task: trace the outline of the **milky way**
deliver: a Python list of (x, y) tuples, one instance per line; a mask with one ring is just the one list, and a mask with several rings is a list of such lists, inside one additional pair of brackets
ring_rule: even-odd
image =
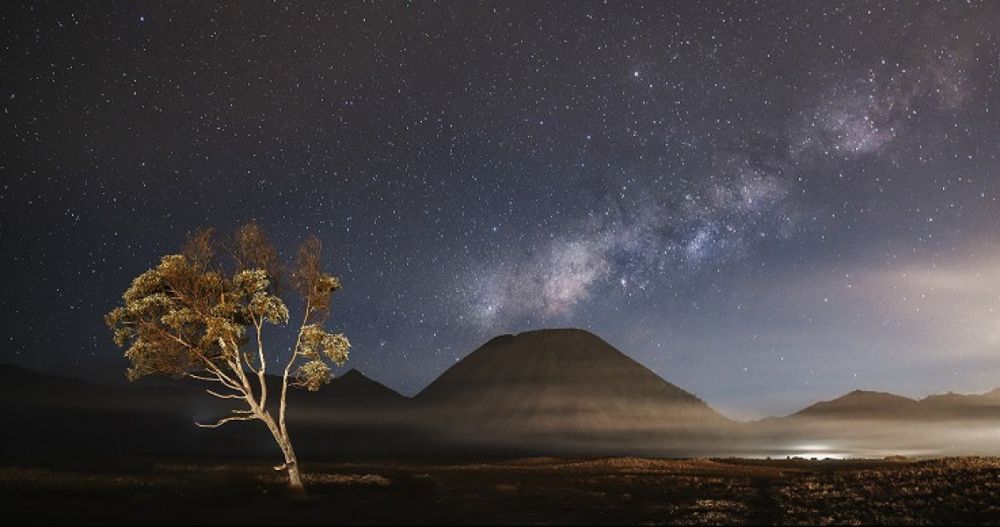
[(780, 413), (860, 387), (920, 396), (931, 392), (987, 390), (1000, 384), (1000, 124), (996, 109), (1000, 99), (1000, 5), (993, 3), (542, 3), (384, 3), (378, 4), (146, 3), (78, 5), (8, 2), (1, 6), (3, 154), (0, 164), (0, 242), (4, 250), (0, 305), (7, 335), (0, 359), (42, 370), (110, 382), (120, 379), (124, 363), (100, 321), (133, 276), (153, 265), (198, 226), (229, 228), (256, 217), (288, 256), (304, 235), (319, 235), (345, 287), (334, 308), (334, 325), (355, 343), (350, 366), (410, 395), (495, 334), (552, 326), (577, 326), (592, 330), (664, 377), (738, 418)]
[[(610, 206), (598, 216), (591, 215), (582, 221), (577, 233), (562, 234), (542, 244), (541, 250), (527, 257), (505, 256), (498, 265), (475, 269), (472, 275), (460, 276), (459, 284), (471, 284), (472, 311), (481, 325), (494, 325), (499, 317), (569, 314), (578, 304), (589, 302), (591, 293), (606, 282), (645, 290), (652, 281), (676, 280), (679, 273), (698, 269), (728, 258), (736, 258), (750, 249), (756, 241), (770, 237), (789, 237), (796, 229), (793, 205), (788, 203), (788, 182), (764, 169), (753, 167), (746, 158), (738, 158), (719, 163), (705, 178), (706, 186), (692, 189), (676, 196), (643, 188), (631, 189), (624, 185), (617, 197), (627, 205)], [(630, 200), (629, 192), (645, 195)]]

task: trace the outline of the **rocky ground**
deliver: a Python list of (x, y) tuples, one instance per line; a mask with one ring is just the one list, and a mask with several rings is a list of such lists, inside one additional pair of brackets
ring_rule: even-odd
[(1000, 458), (952, 458), (918, 461), (901, 459), (836, 461), (719, 459), (669, 460), (630, 458), (573, 459), (529, 458), (487, 461), (374, 460), (304, 465), (309, 492), (303, 497), (287, 493), (280, 475), (262, 463), (203, 465), (189, 461), (138, 461), (99, 467), (54, 468), (10, 466), (0, 468), (0, 502), (4, 523), (304, 523), (399, 524), (427, 523), (462, 524), (742, 524), (991, 524), (1000, 517)]

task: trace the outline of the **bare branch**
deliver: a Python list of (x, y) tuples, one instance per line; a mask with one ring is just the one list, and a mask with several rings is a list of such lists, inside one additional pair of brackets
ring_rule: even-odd
[(299, 354), (299, 349), (301, 345), (304, 330), (309, 320), (311, 313), (311, 304), (307, 296), (303, 319), (298, 332), (292, 355), (285, 367), (282, 378), (282, 383), (281, 396), (279, 406), (279, 426), (282, 434), (287, 434), (286, 421), (286, 407), (287, 397), (288, 377), (292, 367)]
[(227, 388), (235, 391), (240, 393), (244, 393), (242, 389), (239, 386), (231, 384), (227, 382), (218, 376), (218, 374), (214, 377), (207, 376), (190, 373), (184, 373), (185, 377), (207, 382), (212, 382), (221, 384)]
[[(233, 360), (226, 359), (231, 368), (236, 374), (248, 401), (253, 406), (257, 405), (250, 383), (243, 368), (243, 362), (241, 357), (241, 353), (237, 344), (231, 337), (228, 344), (232, 351)], [(217, 342), (224, 351), (226, 347), (226, 341), (220, 336)]]
[(235, 360), (227, 356), (227, 346), (223, 337), (220, 337), (216, 340), (222, 351), (222, 357), (228, 365), (231, 371), (239, 376), (243, 369), (237, 363), (239, 360), (239, 349), (234, 349)]
[(254, 324), (256, 331), (256, 335), (258, 351), (258, 360), (260, 361), (259, 370), (255, 373), (257, 373), (261, 396), (260, 399), (260, 406), (265, 407), (268, 395), (265, 371), (266, 373), (266, 359), (264, 353), (262, 339), (262, 331), (263, 321), (259, 321), (254, 317)]
[(207, 389), (206, 390), (207, 393), (217, 398), (222, 399), (245, 399), (245, 396), (241, 395), (233, 394), (228, 395), (220, 394), (211, 390)]
[(210, 377), (189, 373), (185, 373), (184, 376), (186, 377), (208, 382), (221, 382), (217, 377)]
[(196, 351), (198, 355), (206, 365), (210, 371), (216, 375), (221, 383), (234, 390), (244, 392), (240, 385), (236, 380), (229, 377), (216, 365), (208, 358), (204, 355)]
[(251, 362), (251, 354), (247, 353), (244, 358), (244, 363), (246, 367), (249, 371), (255, 375), (259, 375), (259, 371)]
[(213, 424), (204, 424), (196, 422), (195, 421), (195, 425), (201, 428), (217, 428), (229, 422), (236, 421), (249, 421), (258, 419), (254, 416), (235, 416), (233, 417), (229, 417), (222, 419), (217, 422)]

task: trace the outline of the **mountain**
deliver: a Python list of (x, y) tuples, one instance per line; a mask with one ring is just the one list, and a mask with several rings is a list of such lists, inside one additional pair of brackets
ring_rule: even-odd
[(834, 400), (818, 402), (796, 413), (791, 417), (804, 418), (852, 418), (856, 419), (887, 418), (900, 415), (905, 415), (913, 411), (918, 402), (912, 399), (888, 393), (871, 391), (855, 390)]
[[(394, 419), (404, 412), (410, 400), (397, 392), (369, 378), (355, 368), (334, 378), (329, 384), (314, 392), (296, 388), (289, 388), (289, 415), (305, 420), (323, 422), (336, 421), (342, 423), (357, 424)], [(269, 380), (269, 391), (273, 394), (280, 394), (280, 378), (272, 376)]]
[[(210, 423), (242, 406), (239, 401), (217, 399), (205, 393), (204, 387), (221, 391), (217, 385), (184, 381), (156, 380), (116, 386), (98, 385), (79, 380), (37, 373), (16, 366), (0, 365), (0, 420), (13, 424), (0, 433), (0, 458), (94, 458), (145, 455), (165, 455), (247, 457), (274, 452), (276, 447), (263, 425), (256, 422), (239, 422), (209, 430), (194, 426), (195, 422)], [(288, 412), (289, 424), (300, 452), (316, 455), (395, 447), (395, 439), (384, 432), (396, 430), (394, 416), (402, 413), (408, 399), (352, 369), (317, 392), (290, 388)], [(280, 379), (269, 377), (270, 408), (280, 391)]]
[(491, 438), (561, 440), (569, 437), (630, 442), (655, 436), (713, 429), (731, 423), (697, 397), (667, 382), (592, 333), (576, 329), (551, 329), (496, 337), (451, 367), (415, 397), (415, 401), (434, 421), (451, 424), (467, 433), (480, 432)]
[[(0, 390), (21, 393), (25, 395), (44, 393), (49, 388), (59, 385), (74, 385), (79, 386), (90, 385), (84, 381), (39, 373), (11, 364), (0, 364)], [(29, 388), (38, 388), (30, 391)]]
[[(228, 391), (212, 383), (201, 383), (184, 380), (143, 380), (131, 385), (106, 386), (75, 379), (38, 373), (13, 365), (0, 365), (0, 395), (0, 406), (26, 407), (53, 406), (63, 408), (86, 407), (140, 408), (144, 411), (176, 411), (178, 407), (192, 405), (191, 399), (198, 400), (197, 406), (204, 406), (200, 400), (215, 400), (201, 390), (207, 388), (222, 392)], [(319, 391), (311, 392), (293, 387), (289, 387), (289, 406), (328, 412), (367, 412), (374, 408), (391, 408), (406, 403), (408, 399), (387, 387), (367, 377), (354, 368), (336, 377)], [(281, 379), (276, 376), (267, 376), (267, 383), (271, 402), (280, 393)], [(252, 376), (251, 383), (255, 389), (258, 382)], [(221, 403), (228, 408), (232, 405)]]
[(932, 415), (942, 419), (964, 419), (968, 420), (991, 419), (1000, 419), (1000, 387), (986, 393), (966, 395), (951, 393), (929, 396), (919, 401), (922, 412), (926, 415)]
[(750, 423), (741, 434), (741, 441), (750, 452), (765, 452), (770, 455), (783, 456), (823, 457), (880, 456), (898, 454), (914, 456), (971, 455), (995, 455), (997, 451), (995, 439), (997, 426), (1000, 421), (1000, 390), (975, 395), (943, 394), (914, 399), (889, 393), (857, 390), (835, 399), (814, 404), (786, 417), (770, 418)]
[(18, 407), (26, 405), (70, 406), (87, 403), (90, 399), (100, 398), (110, 402), (114, 400), (116, 392), (114, 388), (89, 383), (81, 380), (39, 373), (15, 365), (3, 364), (0, 368), (0, 408), (8, 407)]
[(334, 378), (328, 386), (324, 386), (320, 391), (315, 393), (321, 395), (325, 404), (340, 404), (353, 406), (380, 407), (387, 405), (396, 405), (404, 403), (408, 399), (397, 392), (376, 381), (372, 380), (356, 369), (351, 369), (345, 373)]
[(883, 392), (857, 390), (830, 401), (819, 402), (789, 416), (785, 419), (844, 420), (932, 421), (1000, 419), (1000, 388), (983, 394), (964, 395), (952, 393), (928, 396), (918, 400)]

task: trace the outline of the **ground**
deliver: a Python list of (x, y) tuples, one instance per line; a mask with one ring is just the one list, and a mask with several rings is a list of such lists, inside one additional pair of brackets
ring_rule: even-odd
[(391, 459), (305, 464), (306, 496), (288, 493), (281, 476), (264, 463), (198, 464), (189, 461), (139, 461), (76, 469), (8, 466), (0, 468), (0, 493), (4, 523), (179, 523), (532, 524), (598, 523), (603, 524), (928, 524), (990, 524), (1000, 517), (1000, 458), (952, 458), (932, 460), (784, 460), (711, 459), (673, 460), (630, 458), (573, 459), (526, 458), (483, 461), (456, 461)]

